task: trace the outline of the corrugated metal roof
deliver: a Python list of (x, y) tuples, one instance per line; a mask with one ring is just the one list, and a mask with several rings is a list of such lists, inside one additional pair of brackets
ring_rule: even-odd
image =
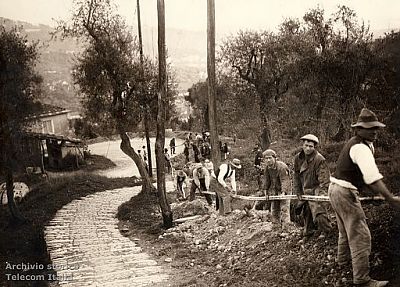
[(69, 113), (70, 111), (64, 108), (52, 105), (40, 103), (40, 104), (37, 105), (35, 111), (28, 117), (33, 119), (35, 118), (38, 118), (47, 116), (56, 115), (60, 114)]
[(82, 140), (74, 138), (72, 138), (60, 135), (50, 134), (42, 133), (28, 132), (24, 132), (24, 135), (35, 138), (43, 140), (48, 139), (59, 140), (68, 141), (72, 143), (82, 143)]

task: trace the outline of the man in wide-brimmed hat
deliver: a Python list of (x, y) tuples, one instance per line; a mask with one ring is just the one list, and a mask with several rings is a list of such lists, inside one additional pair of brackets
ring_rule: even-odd
[(369, 275), (370, 268), (369, 263), (369, 258), (371, 250), (371, 237), (364, 212), (358, 197), (359, 193), (368, 190), (376, 193), (380, 193), (390, 204), (400, 209), (400, 200), (392, 195), (382, 181), (383, 176), (381, 175), (375, 162), (373, 142), (377, 137), (377, 133), (379, 129), (385, 127), (384, 123), (379, 122), (376, 115), (370, 110), (363, 108), (356, 123), (351, 125), (355, 129), (356, 135), (349, 140), (343, 148), (338, 158), (336, 170), (329, 180), (331, 181), (328, 192), (331, 204), (336, 213), (337, 222), (339, 230), (337, 264), (342, 268), (347, 267), (348, 264), (352, 264), (353, 274), (353, 282), (356, 286), (371, 287), (387, 286), (388, 281), (379, 281), (371, 279)]
[[(219, 167), (215, 172), (216, 180), (212, 180), (211, 184), (213, 189), (216, 193), (216, 206), (219, 211), (220, 215), (225, 215), (231, 213), (231, 197), (230, 195), (232, 191), (236, 193), (236, 170), (241, 169), (241, 163), (239, 159), (234, 158), (233, 160), (227, 163), (222, 163)], [(230, 186), (224, 181), (230, 180)]]

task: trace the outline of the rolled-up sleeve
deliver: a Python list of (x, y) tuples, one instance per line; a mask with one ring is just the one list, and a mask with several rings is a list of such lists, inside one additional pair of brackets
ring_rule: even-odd
[(193, 180), (196, 186), (199, 187), (200, 187), (200, 183), (197, 170), (195, 169), (193, 172)]
[(377, 181), (383, 178), (382, 174), (380, 173), (375, 161), (373, 154), (371, 150), (367, 145), (363, 144), (357, 144), (352, 146), (349, 153), (350, 157), (354, 163), (358, 166), (363, 176), (364, 182), (368, 185), (372, 184)]
[(209, 190), (210, 184), (210, 175), (207, 169), (205, 167), (204, 170), (205, 178), (204, 176), (205, 180), (205, 185), (207, 190)]
[(220, 167), (220, 169), (219, 174), (217, 179), (220, 184), (224, 187), (227, 187), (227, 185), (224, 180), (224, 176), (228, 170), (228, 166), (226, 164), (222, 164)]

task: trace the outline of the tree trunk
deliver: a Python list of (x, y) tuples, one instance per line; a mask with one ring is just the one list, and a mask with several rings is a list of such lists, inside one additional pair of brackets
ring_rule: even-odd
[(14, 188), (13, 173), (11, 169), (7, 168), (6, 181), (6, 188), (7, 192), (8, 206), (14, 222), (18, 224), (26, 222), (26, 220), (21, 213), (18, 208), (15, 202), (14, 197)]
[(210, 137), (211, 151), (211, 158), (213, 163), (216, 168), (219, 166), (220, 158), (220, 154), (218, 133), (217, 124), (216, 106), (216, 102), (215, 63), (215, 4), (214, 0), (208, 0), (207, 3), (207, 70), (208, 78), (207, 76), (208, 90), (208, 116)]
[(270, 129), (268, 123), (265, 123), (262, 130), (259, 138), (260, 140), (260, 144), (263, 151), (264, 151), (270, 147), (271, 141), (271, 136)]
[(153, 177), (152, 164), (151, 144), (150, 141), (149, 122), (149, 109), (147, 106), (146, 108), (144, 117), (145, 133), (147, 147), (147, 151), (148, 169), (148, 173), (151, 178)]
[(261, 116), (262, 124), (262, 129), (259, 138), (260, 144), (263, 151), (264, 151), (269, 148), (270, 145), (272, 140), (271, 139), (271, 132), (269, 118), (269, 113), (272, 105), (267, 100), (265, 96), (261, 96), (260, 112)]
[(342, 121), (341, 121), (337, 124), (339, 124), (339, 127), (336, 133), (332, 138), (335, 142), (338, 142), (343, 141), (349, 138), (349, 134), (348, 127), (346, 127), (344, 122)]
[(9, 132), (4, 132), (4, 139), (3, 143), (4, 151), (2, 152), (3, 156), (3, 163), (5, 164), (4, 168), (6, 179), (6, 189), (8, 202), (8, 206), (13, 220), (17, 224), (26, 222), (26, 220), (21, 213), (18, 208), (15, 202), (14, 197), (14, 189), (13, 170), (13, 166), (12, 157), (14, 154), (14, 148), (11, 142), (11, 136)]
[(130, 141), (129, 137), (127, 136), (126, 132), (120, 132), (120, 136), (122, 141), (120, 147), (123, 152), (133, 160), (138, 168), (140, 175), (142, 179), (142, 190), (148, 192), (155, 191), (155, 188), (151, 181), (151, 179), (148, 174), (143, 161), (142, 160), (132, 147)]
[[(148, 173), (151, 178), (152, 176), (152, 166), (151, 149), (149, 131), (149, 107), (146, 103), (144, 111), (144, 120), (145, 132), (147, 148), (148, 169)], [(137, 11), (138, 25), (139, 47), (140, 51), (141, 75), (141, 79), (143, 80), (143, 52), (142, 35), (141, 28), (140, 7), (140, 2), (141, 1), (137, 0)], [(143, 85), (141, 85), (141, 89), (142, 97), (144, 93), (143, 90)]]
[(202, 128), (203, 128), (203, 131), (210, 131), (209, 114), (209, 105), (207, 104), (206, 108), (203, 114), (203, 116), (204, 120)]
[(157, 177), (157, 186), (159, 203), (161, 208), (164, 227), (169, 228), (173, 226), (173, 217), (171, 209), (166, 197), (165, 172), (165, 158), (164, 154), (165, 132), (165, 103), (167, 96), (167, 82), (166, 69), (165, 24), (165, 19), (164, 0), (157, 0), (158, 24), (158, 41), (159, 67), (158, 84), (159, 88), (158, 95), (157, 129), (156, 144), (156, 155)]

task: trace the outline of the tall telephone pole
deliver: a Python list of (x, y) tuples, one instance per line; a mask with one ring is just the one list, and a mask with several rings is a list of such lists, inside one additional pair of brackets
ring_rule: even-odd
[[(145, 133), (147, 148), (148, 170), (149, 176), (152, 177), (152, 161), (151, 148), (149, 130), (149, 107), (147, 103), (148, 102), (144, 103), (144, 119)], [(138, 31), (139, 41), (140, 59), (141, 69), (140, 74), (141, 72), (141, 78), (142, 82), (141, 89), (142, 96), (144, 96), (144, 91), (143, 87), (144, 79), (144, 65), (143, 52), (142, 35), (141, 28), (140, 7), (140, 0), (137, 0), (137, 9)]]
[(165, 133), (165, 104), (167, 96), (167, 80), (166, 57), (165, 32), (165, 15), (164, 0), (157, 0), (158, 24), (158, 59), (159, 63), (158, 84), (158, 101), (157, 124), (156, 149), (157, 181), (158, 198), (162, 213), (164, 227), (169, 228), (173, 226), (173, 220), (171, 208), (166, 198), (165, 171), (165, 159), (164, 155)]
[(214, 165), (219, 166), (220, 157), (220, 153), (218, 141), (219, 141), (217, 127), (216, 102), (216, 95), (215, 56), (215, 0), (208, 0), (207, 3), (207, 70), (208, 78), (207, 76), (208, 90), (208, 106), (209, 124), (211, 144), (211, 155)]

